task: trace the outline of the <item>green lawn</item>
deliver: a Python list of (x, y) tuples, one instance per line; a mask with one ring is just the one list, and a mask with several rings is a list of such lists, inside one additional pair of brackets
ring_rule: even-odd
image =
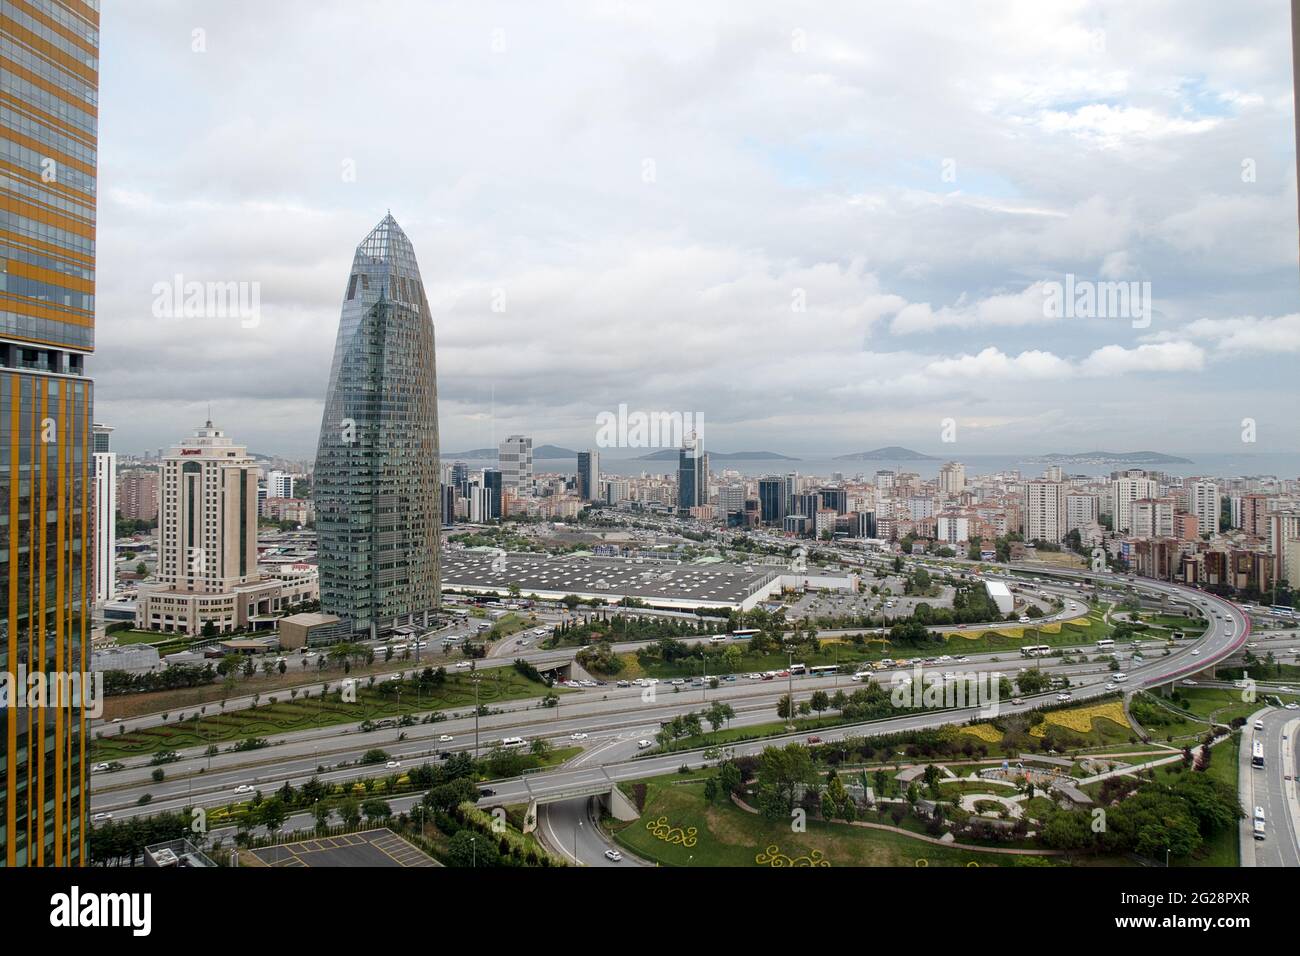
[[(806, 833), (793, 833), (787, 821), (772, 821), (743, 811), (728, 802), (706, 803), (701, 779), (672, 775), (637, 782), (646, 785), (646, 804), (640, 819), (629, 823), (614, 823), (615, 840), (639, 856), (666, 866), (767, 866), (755, 859), (775, 846), (775, 853), (797, 860), (818, 853), (833, 866), (999, 866), (1016, 864), (1013, 856), (952, 849), (886, 831), (809, 819)], [(665, 842), (647, 827), (661, 819), (687, 836), (694, 827), (694, 846)], [(636, 784), (620, 784), (626, 794), (635, 794)]]
[[(206, 716), (119, 735), (106, 729), (92, 744), (90, 751), (93, 760), (113, 760), (157, 752), (224, 743), (252, 737), (266, 737), (323, 726), (353, 723), (446, 709), (472, 707), (475, 699), (474, 688), (466, 673), (448, 674), (445, 684), (427, 693), (417, 695), (414, 681), (403, 682), (400, 696), (368, 688), (364, 680), (358, 683), (355, 703), (342, 703), (336, 691), (322, 701), (319, 696), (290, 698), (288, 692), (267, 695), (260, 707), (221, 713), (218, 704), (208, 705)], [(510, 667), (480, 671), (479, 704), (488, 705), (505, 701), (541, 696), (548, 691), (543, 683), (529, 680)], [(332, 678), (330, 686), (337, 687), (340, 681)]]

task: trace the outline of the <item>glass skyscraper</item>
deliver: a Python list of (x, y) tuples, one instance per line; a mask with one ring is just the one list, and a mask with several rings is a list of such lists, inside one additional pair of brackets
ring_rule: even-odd
[[(75, 676), (88, 669), (88, 600), (93, 598), (92, 386), (84, 363), (94, 346), (99, 0), (44, 0), (40, 3), (0, 1), (0, 158), (3, 162), (0, 250), (0, 565), (5, 614), (0, 621), (0, 670), (17, 676), (20, 669)], [(85, 860), (85, 714), (65, 694), (41, 707), (0, 708), (0, 857), (6, 866), (75, 865)]]
[(405, 624), (422, 624), (440, 599), (439, 543), (441, 506), (434, 335), (432, 319), (412, 245), (390, 213), (357, 247), (344, 298), (318, 445), (314, 479), (322, 611), (341, 617), (339, 637), (365, 632), (372, 636)]
[(708, 503), (709, 460), (703, 449), (703, 439), (693, 434), (686, 438), (679, 453), (678, 486), (678, 505), (680, 513), (687, 513), (690, 508), (703, 505)]

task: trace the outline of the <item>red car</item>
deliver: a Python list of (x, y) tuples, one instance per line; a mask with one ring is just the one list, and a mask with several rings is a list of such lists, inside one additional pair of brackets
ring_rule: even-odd
[(814, 736), (807, 737), (807, 744), (811, 745), (816, 744), (822, 743), (822, 739), (818, 736)]

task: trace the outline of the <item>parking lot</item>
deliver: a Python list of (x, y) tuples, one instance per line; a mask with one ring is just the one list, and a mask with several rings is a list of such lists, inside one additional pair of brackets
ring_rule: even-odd
[[(845, 592), (809, 593), (801, 596), (785, 613), (788, 620), (807, 618), (885, 614), (889, 619), (910, 617), (919, 603), (925, 603), (933, 607), (950, 607), (955, 593), (955, 588), (942, 586), (938, 595), (932, 597), (903, 595), (904, 582), (901, 577), (890, 576), (886, 578), (865, 577), (862, 583), (863, 591), (857, 595)], [(873, 586), (879, 588), (880, 594), (873, 595), (870, 590)], [(883, 593), (887, 588), (891, 593), (887, 595)]]
[(387, 829), (378, 829), (368, 831), (317, 838), (286, 844), (252, 850), (252, 855), (264, 865), (278, 868), (327, 867), (434, 867), (439, 865), (431, 857)]

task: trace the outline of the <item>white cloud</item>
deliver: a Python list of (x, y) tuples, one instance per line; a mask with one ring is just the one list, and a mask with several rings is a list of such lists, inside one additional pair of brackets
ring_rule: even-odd
[[(363, 16), (347, 0), (134, 0), (105, 15), (102, 97), (96, 400), (121, 449), (166, 444), (193, 426), (210, 398), (227, 428), (263, 450), (312, 453), (346, 272), (356, 243), (389, 207), (413, 239), (435, 312), (443, 439), (448, 448), (480, 444), (512, 427), (579, 442), (597, 410), (620, 400), (705, 411), (721, 446), (846, 445), (866, 421), (930, 421), (937, 401), (989, 422), (1053, 415), (1056, 434), (1099, 424), (1087, 378), (1123, 374), (1127, 401), (1160, 415), (1186, 386), (1230, 397), (1253, 388), (1256, 376), (1236, 372), (1205, 382), (1205, 355), (1247, 351), (1254, 336), (1290, 342), (1291, 326), (1180, 327), (1128, 349), (1096, 340), (1114, 328), (1044, 319), (1039, 287), (1064, 275), (1147, 278), (1173, 316), (1282, 315), (1294, 307), (1295, 200), (1290, 50), (1284, 6), (1247, 17), (1227, 6), (1012, 0), (999, 5), (899, 4), (871, 11), (845, 0), (790, 12), (776, 1), (543, 5), (387, 0)], [(255, 331), (216, 322), (160, 323), (149, 314), (151, 284), (179, 273), (193, 279), (260, 281), (264, 317)], [(1149, 424), (1123, 415), (1112, 422), (1117, 442), (1143, 443)], [(189, 52), (193, 26), (206, 28), (208, 53)], [(1241, 182), (1242, 157), (1257, 158), (1258, 180)], [(509, 297), (504, 315), (487, 308), (496, 288)], [(1170, 413), (1188, 448), (1201, 436)], [(341, 179), (344, 159), (356, 162), (356, 182)], [(655, 161), (655, 182), (642, 180), (643, 160)]]

